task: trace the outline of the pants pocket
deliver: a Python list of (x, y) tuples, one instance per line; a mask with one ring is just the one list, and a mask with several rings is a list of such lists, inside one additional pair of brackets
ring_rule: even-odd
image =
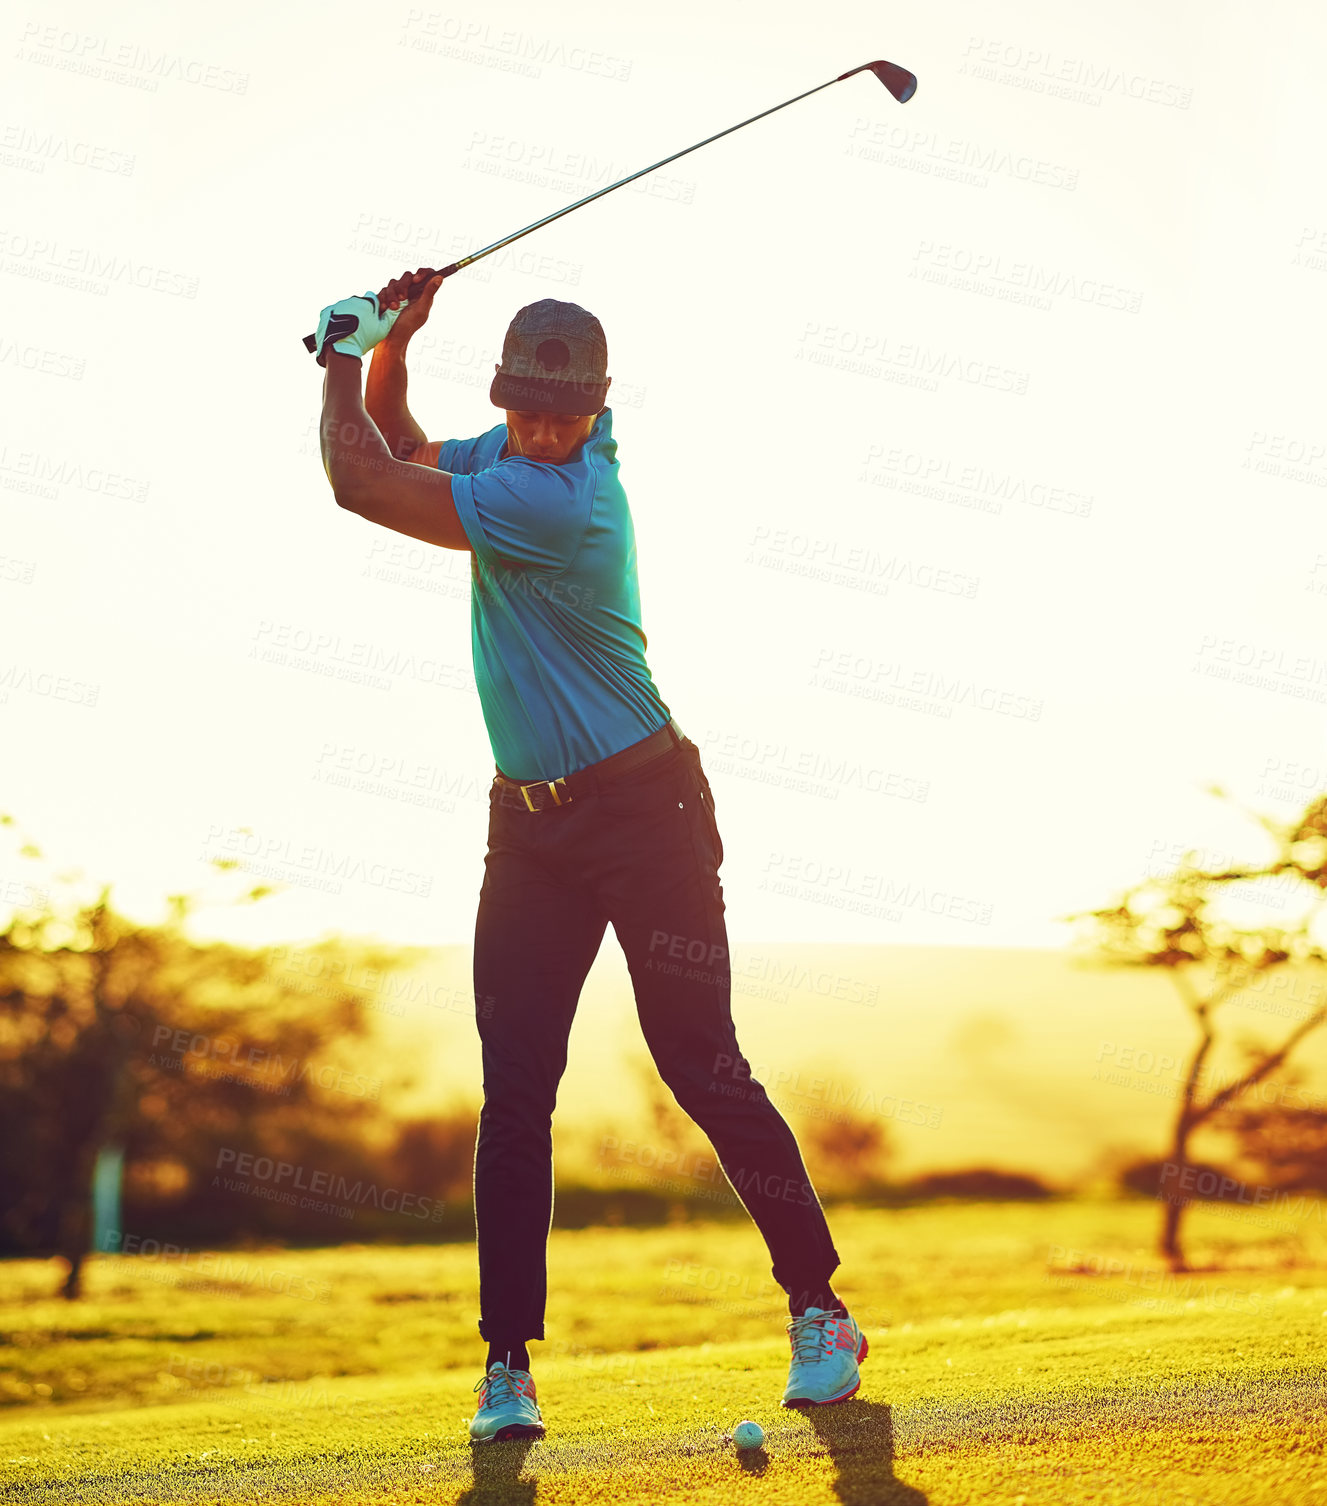
[(708, 780), (700, 764), (698, 753), (695, 758), (695, 770), (697, 778), (697, 797), (704, 812), (707, 826), (714, 846), (715, 868), (721, 866), (724, 856), (723, 844), (719, 832), (714, 806), (713, 794)]
[(616, 817), (634, 817), (675, 805), (681, 782), (681, 761), (673, 749), (623, 776), (605, 783), (599, 788), (599, 797), (606, 812)]

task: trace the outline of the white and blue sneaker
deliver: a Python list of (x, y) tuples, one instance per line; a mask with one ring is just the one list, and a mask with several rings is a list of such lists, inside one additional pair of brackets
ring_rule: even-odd
[(529, 1371), (509, 1370), (503, 1362), (495, 1360), (474, 1388), (479, 1393), (478, 1410), (468, 1427), (472, 1443), (488, 1443), (520, 1438), (541, 1438), (545, 1433), (541, 1412), (536, 1401), (535, 1385)]
[(860, 1386), (859, 1363), (866, 1358), (869, 1347), (866, 1338), (853, 1318), (811, 1306), (802, 1316), (794, 1318), (787, 1324), (792, 1350), (790, 1371), (781, 1406), (796, 1407), (830, 1404), (847, 1400), (856, 1393)]

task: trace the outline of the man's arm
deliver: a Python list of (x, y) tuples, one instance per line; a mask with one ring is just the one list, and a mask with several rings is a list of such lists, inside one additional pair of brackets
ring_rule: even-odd
[(362, 364), (359, 359), (327, 347), (320, 440), (324, 466), (338, 505), (385, 527), (427, 543), (467, 551), (472, 547), (455, 511), (449, 473), (395, 459), (365, 407), (361, 390)]
[(406, 346), (393, 344), (389, 336), (373, 350), (365, 385), (365, 407), (381, 432), (391, 454), (398, 458), (407, 459), (427, 442), (427, 436), (410, 413), (407, 404)]
[(443, 280), (439, 275), (420, 287), (421, 272), (415, 272), (395, 280), (384, 289), (383, 306), (391, 305), (394, 293), (402, 294), (411, 300), (401, 312), (389, 334), (374, 348), (365, 385), (365, 407), (382, 434), (391, 454), (398, 459), (413, 459), (416, 451), (427, 444), (427, 436), (408, 410), (406, 354), (410, 339), (428, 318), (434, 297)]

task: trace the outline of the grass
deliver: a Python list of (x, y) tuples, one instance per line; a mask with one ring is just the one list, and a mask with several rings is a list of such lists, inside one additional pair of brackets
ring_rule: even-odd
[[(0, 1264), (5, 1366), (0, 1375), (0, 1502), (572, 1503), (576, 1502), (967, 1503), (1327, 1503), (1323, 1340), (1327, 1333), (1327, 1232), (1311, 1221), (1287, 1244), (1245, 1210), (1198, 1210), (1191, 1225), (1195, 1274), (1171, 1279), (1149, 1253), (1157, 1210), (1141, 1202), (834, 1210), (831, 1221), (844, 1263), (837, 1284), (872, 1341), (859, 1400), (804, 1415), (777, 1406), (787, 1368), (786, 1313), (755, 1230), (733, 1224), (555, 1232), (550, 1247), (549, 1339), (531, 1350), (549, 1437), (471, 1452), (466, 1430), (484, 1352), (477, 1334), (473, 1248), (462, 1246), (274, 1251), (94, 1262), (84, 1302), (54, 1300), (55, 1267), (39, 1261)], [(724, 1436), (744, 1416), (766, 1428), (766, 1449), (739, 1457)]]

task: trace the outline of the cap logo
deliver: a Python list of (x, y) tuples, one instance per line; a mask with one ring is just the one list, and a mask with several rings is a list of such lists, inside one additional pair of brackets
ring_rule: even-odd
[(554, 338), (542, 341), (536, 348), (535, 356), (540, 365), (547, 370), (561, 370), (569, 364), (571, 359), (569, 348), (562, 340)]

